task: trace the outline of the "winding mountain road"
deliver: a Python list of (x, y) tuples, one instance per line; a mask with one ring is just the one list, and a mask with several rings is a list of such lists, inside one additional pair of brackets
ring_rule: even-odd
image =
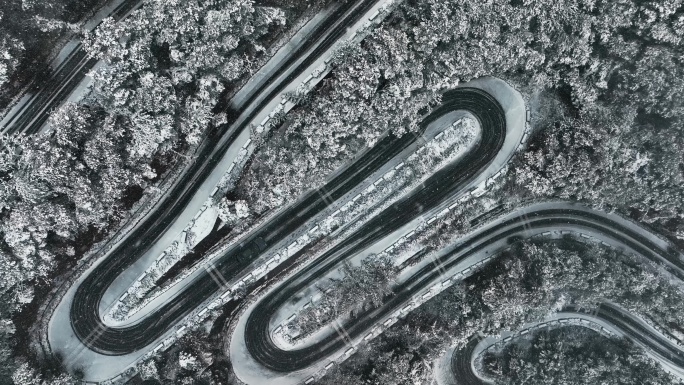
[[(271, 321), (275, 313), (296, 294), (330, 272), (345, 260), (359, 253), (427, 213), (442, 209), (446, 202), (463, 195), (504, 156), (507, 160), (514, 149), (506, 144), (510, 137), (507, 110), (499, 99), (485, 89), (465, 86), (445, 92), (441, 104), (421, 121), (420, 131), (453, 111), (468, 111), (478, 120), (482, 134), (475, 145), (457, 161), (437, 171), (419, 186), (366, 222), (316, 259), (268, 290), (242, 314), (229, 344), (236, 374), (247, 383), (296, 384), (324, 372), (324, 365), (347, 356), (365, 337), (382, 329), (377, 325), (396, 320), (407, 305), (416, 306), (427, 292), (444, 282), (446, 271), (455, 274), (446, 281), (454, 282), (467, 273), (474, 262), (487, 260), (507, 246), (509, 240), (563, 229), (570, 232), (599, 234), (611, 242), (666, 266), (681, 280), (684, 275), (682, 255), (670, 246), (657, 241), (646, 231), (606, 214), (569, 204), (542, 205), (525, 208), (524, 215), (513, 213), (491, 221), (437, 257), (434, 264), (426, 265), (398, 284), (381, 305), (360, 314), (342, 325), (345, 334), (330, 334), (305, 347), (289, 350), (279, 347), (272, 339)], [(103, 321), (100, 306), (105, 293), (116, 279), (152, 247), (177, 219), (239, 135), (299, 76), (334, 45), (344, 33), (378, 3), (368, 0), (341, 3), (313, 32), (239, 102), (232, 105), (231, 121), (215, 130), (201, 145), (193, 162), (145, 220), (79, 281), (72, 297), (59, 304), (68, 307), (68, 320), (79, 343), (103, 360), (147, 350), (185, 317), (224, 287), (206, 271), (181, 289), (170, 301), (148, 313), (141, 320), (126, 326), (112, 326)], [(307, 193), (296, 202), (275, 215), (214, 261), (215, 272), (229, 280), (247, 271), (263, 252), (275, 246), (325, 211), (331, 201), (340, 200), (420, 137), (420, 133), (399, 138), (387, 135), (319, 189)], [(7, 132), (31, 132), (43, 125), (49, 110), (62, 100), (85, 69), (95, 64), (81, 56), (76, 51), (65, 62), (56, 78), (35, 101), (27, 104), (21, 118), (14, 120)], [(673, 365), (683, 367), (681, 353), (623, 313), (603, 306), (594, 316), (608, 322)], [(461, 354), (456, 354), (451, 370), (468, 385), (483, 380), (472, 371), (470, 353), (483, 342), (475, 340)], [(255, 282), (255, 286), (293, 266), (309, 247), (283, 262), (270, 275)], [(50, 347), (71, 359), (74, 346), (56, 346)], [(101, 375), (86, 371), (86, 376), (97, 379)]]
[[(178, 183), (180, 192), (173, 191), (143, 226), (138, 227), (129, 237), (131, 241), (125, 243), (86, 277), (77, 290), (71, 309), (71, 322), (75, 332), (92, 349), (102, 354), (121, 355), (140, 349), (150, 344), (164, 333), (174, 324), (221, 288), (218, 282), (211, 279), (208, 272), (187, 287), (169, 303), (132, 326), (122, 327), (111, 327), (102, 322), (99, 310), (99, 304), (104, 292), (118, 275), (131, 263), (139, 258), (161, 233), (195, 191), (192, 187), (198, 185), (203, 175), (211, 169), (212, 159), (199, 155), (196, 168), (185, 174), (189, 180)], [(321, 189), (309, 193), (295, 205), (290, 206), (235, 247), (230, 249), (214, 263), (216, 270), (224, 277), (233, 277), (247, 267), (263, 250), (280, 240), (328, 206), (323, 191), (327, 192), (328, 199), (334, 199), (344, 194), (413, 141), (415, 137), (398, 138), (389, 136)], [(213, 156), (221, 156), (222, 150), (212, 152)], [(224, 146), (231, 145), (229, 140)], [(98, 338), (92, 338), (94, 332)]]
[[(268, 368), (277, 371), (291, 371), (300, 369), (319, 359), (321, 355), (327, 355), (342, 348), (345, 343), (339, 336), (332, 336), (321, 343), (300, 350), (286, 351), (278, 348), (270, 339), (269, 321), (274, 311), (284, 304), (295, 294), (348, 257), (354, 255), (440, 203), (446, 198), (463, 189), (473, 177), (477, 176), (489, 163), (498, 152), (502, 145), (506, 128), (503, 110), (495, 99), (481, 90), (472, 88), (460, 88), (444, 93), (443, 104), (421, 123), (424, 126), (450, 111), (465, 110), (473, 114), (480, 122), (483, 137), (459, 162), (449, 165), (433, 175), (418, 188), (403, 199), (387, 208), (329, 251), (308, 265), (302, 270), (260, 301), (252, 313), (245, 331), (247, 346), (253, 356)], [(365, 330), (367, 323), (357, 323), (343, 326), (353, 336)], [(372, 318), (365, 321), (371, 323), (376, 320)]]

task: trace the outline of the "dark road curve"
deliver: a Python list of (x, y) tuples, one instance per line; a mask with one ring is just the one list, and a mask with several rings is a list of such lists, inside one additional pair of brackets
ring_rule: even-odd
[[(261, 299), (247, 321), (245, 333), (248, 350), (257, 361), (274, 371), (289, 372), (305, 368), (333, 352), (344, 348), (346, 343), (337, 335), (330, 336), (315, 344), (302, 349), (285, 351), (275, 346), (270, 336), (269, 323), (275, 312), (295, 294), (348, 258), (458, 192), (485, 169), (501, 148), (506, 132), (504, 111), (494, 98), (478, 89), (459, 88), (445, 93), (442, 104), (422, 122), (421, 129), (444, 114), (456, 110), (468, 110), (480, 121), (483, 138), (460, 161), (441, 170), (408, 196), (386, 209), (331, 250), (280, 285), (279, 289)], [(138, 259), (153, 245), (178, 216), (223, 154), (243, 129), (248, 128), (246, 123), (231, 131), (226, 124), (216, 133), (229, 139), (219, 146), (220, 140), (205, 140), (195, 162), (174, 189), (162, 201), (156, 210), (102, 263), (95, 268), (77, 289), (70, 313), (74, 333), (91, 349), (104, 355), (123, 355), (147, 347), (221, 287), (206, 275), (193, 283), (167, 304), (135, 325), (114, 329), (103, 324), (99, 316), (99, 307), (102, 296), (117, 276)], [(343, 327), (352, 338), (360, 336), (381, 319), (397, 309), (408, 299), (435, 281), (440, 275), (439, 269), (448, 269), (474, 253), (482, 246), (526, 231), (531, 228), (547, 228), (570, 224), (594, 229), (621, 242), (648, 258), (658, 262), (667, 261), (676, 267), (671, 272), (684, 279), (681, 256), (672, 248), (662, 249), (643, 236), (601, 216), (582, 211), (562, 210), (545, 210), (530, 213), (524, 218), (515, 218), (481, 232), (466, 240), (450, 253), (440, 258), (441, 267), (427, 266), (397, 288), (381, 307), (367, 311)], [(327, 201), (340, 198), (414, 141), (416, 137), (407, 135), (401, 138), (388, 136), (322, 188), (308, 194), (278, 215), (239, 245), (227, 251), (215, 264), (218, 271), (230, 279), (244, 270), (261, 253), (257, 243), (265, 243), (269, 247), (282, 240), (328, 206)], [(237, 112), (251, 110), (247, 123), (292, 80), (328, 48), (373, 5), (374, 1), (358, 0), (343, 3), (312, 35), (270, 78), (275, 79), (315, 44), (320, 44), (280, 85), (267, 92), (268, 82), (251, 94)], [(7, 128), (7, 133), (36, 133), (47, 119), (50, 110), (58, 106), (70, 94), (96, 62), (79, 45), (19, 113), (20, 117)], [(675, 365), (684, 368), (684, 357), (678, 348), (643, 326), (626, 312), (604, 304), (594, 315), (621, 330), (629, 337)], [(451, 361), (454, 374), (469, 384), (482, 384), (481, 380), (471, 372), (470, 353), (479, 340), (475, 339)], [(125, 0), (112, 14), (118, 19), (139, 3), (133, 0)], [(514, 225), (498, 234), (497, 229)]]
[(489, 383), (482, 380), (474, 373), (471, 362), (474, 351), (477, 346), (483, 338), (480, 336), (475, 336), (462, 348), (457, 351), (454, 351), (450, 361), (453, 378), (457, 379), (456, 384), (461, 385), (484, 385)]
[[(91, 349), (99, 353), (109, 355), (123, 355), (145, 347), (165, 332), (175, 323), (218, 289), (214, 281), (206, 276), (158, 311), (133, 326), (118, 328), (111, 328), (103, 324), (99, 316), (99, 306), (103, 295), (116, 277), (137, 260), (154, 244), (184, 209), (202, 183), (241, 131), (248, 128), (248, 124), (288, 83), (298, 76), (346, 32), (348, 27), (360, 19), (376, 2), (368, 0), (348, 1), (337, 8), (305, 44), (293, 52), (284, 66), (295, 66), (290, 74), (274, 87), (268, 89), (269, 82), (265, 82), (260, 92), (254, 93), (250, 99), (257, 106), (246, 105), (247, 118), (237, 127), (222, 126), (218, 132), (226, 138), (220, 146), (221, 140), (210, 138), (203, 142), (195, 159), (172, 190), (161, 200), (152, 213), (137, 227), (129, 233), (125, 241), (115, 248), (82, 282), (77, 289), (70, 310), (71, 325), (78, 338)], [(247, 267), (258, 255), (258, 244), (265, 240), (267, 248), (289, 235), (293, 227), (301, 225), (327, 206), (322, 200), (323, 194), (314, 191), (276, 217), (258, 232), (227, 252), (215, 266), (228, 280)], [(324, 187), (332, 200), (336, 199), (357, 185), (358, 181), (363, 179), (412, 142), (411, 138), (386, 137), (380, 144)], [(283, 72), (282, 68), (269, 75), (275, 80)], [(294, 62), (301, 57), (306, 58), (301, 63)], [(312, 52), (305, 52), (313, 46)]]
[[(639, 345), (644, 347), (664, 361), (678, 368), (684, 368), (684, 353), (681, 348), (656, 333), (623, 309), (617, 307), (611, 304), (600, 304), (592, 313), (591, 318), (603, 321), (623, 333), (626, 338)], [(453, 353), (450, 361), (453, 378), (457, 379), (455, 385), (485, 385), (490, 383), (481, 379), (473, 371), (472, 360), (475, 348), (483, 338), (479, 337), (473, 339), (463, 348)], [(571, 305), (561, 310), (563, 317), (586, 316), (584, 310)], [(563, 327), (572, 327), (582, 326), (582, 324), (563, 324), (554, 326), (554, 328)]]
[[(640, 232), (635, 231), (601, 214), (579, 209), (564, 208), (560, 209), (546, 209), (528, 212), (526, 216), (510, 218), (485, 229), (464, 240), (434, 263), (424, 267), (394, 289), (394, 294), (388, 297), (381, 306), (367, 311), (342, 325), (344, 329), (351, 338), (359, 337), (384, 318), (401, 307), (410, 298), (440, 279), (443, 270), (448, 270), (483, 248), (501, 240), (512, 239), (531, 230), (551, 230), (561, 226), (593, 230), (619, 242), (652, 261), (661, 264), (666, 261), (674, 266), (673, 273), (681, 278), (682, 258), (672, 247), (662, 248)], [(331, 335), (312, 345), (296, 350), (282, 350), (272, 341), (268, 324), (276, 311), (294, 295), (325, 274), (342, 260), (358, 251), (357, 244), (364, 244), (369, 229), (359, 232), (356, 243), (341, 250), (334, 250), (288, 280), (257, 303), (248, 318), (244, 334), (247, 347), (253, 358), (262, 365), (277, 372), (290, 372), (305, 368), (334, 352), (344, 348), (345, 343), (338, 334)], [(316, 265), (324, 266), (315, 271)]]

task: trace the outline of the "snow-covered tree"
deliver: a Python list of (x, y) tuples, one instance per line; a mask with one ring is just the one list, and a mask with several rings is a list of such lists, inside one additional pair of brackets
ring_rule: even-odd
[(574, 326), (538, 332), (522, 338), (517, 339), (497, 352), (486, 351), (484, 360), (487, 364), (483, 369), (486, 376), (495, 376), (497, 384), (508, 385), (536, 383), (541, 385), (563, 383), (567, 384), (600, 382), (608, 385), (628, 383), (636, 383), (648, 385), (677, 383), (675, 378), (661, 369), (655, 361), (647, 357), (632, 343), (625, 339), (602, 336), (592, 330), (579, 326)]
[(145, 380), (152, 380), (159, 379), (159, 375), (157, 367), (154, 361), (150, 359), (146, 361), (142, 364), (138, 366), (138, 370), (142, 379)]
[(244, 200), (232, 201), (224, 197), (218, 204), (219, 219), (226, 224), (232, 225), (250, 216), (250, 212), (249, 208), (247, 204)]
[(178, 357), (180, 367), (186, 370), (193, 371), (197, 370), (199, 367), (199, 363), (197, 357), (190, 352), (184, 351), (179, 353), (179, 359)]
[[(4, 86), (4, 84), (8, 82), (10, 77), (18, 65), (20, 56), (24, 50), (24, 46), (22, 42), (8, 35), (0, 37), (0, 87)], [(0, 12), (0, 24), (5, 16), (3, 16)]]
[(29, 365), (28, 363), (24, 362), (15, 370), (12, 376), (12, 380), (15, 385), (68, 385), (76, 383), (77, 379), (68, 374), (60, 374), (56, 376), (45, 376)]

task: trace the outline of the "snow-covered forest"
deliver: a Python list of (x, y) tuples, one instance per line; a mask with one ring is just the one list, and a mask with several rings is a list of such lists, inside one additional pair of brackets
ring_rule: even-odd
[[(652, 362), (639, 353), (638, 348), (628, 341), (615, 337), (607, 337), (578, 326), (536, 333), (505, 347), (503, 352), (493, 353), (485, 358), (487, 374), (496, 376), (499, 385), (527, 384), (531, 383), (538, 384), (577, 383), (577, 379), (586, 384), (602, 383), (607, 384), (621, 384), (625, 383), (656, 384), (668, 383), (673, 380)], [(592, 362), (591, 370), (587, 370), (587, 362)]]

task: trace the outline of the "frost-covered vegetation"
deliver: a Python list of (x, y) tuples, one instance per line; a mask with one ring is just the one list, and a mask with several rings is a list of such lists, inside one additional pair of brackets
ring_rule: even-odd
[(174, 346), (153, 359), (149, 360), (138, 365), (138, 375), (130, 382), (137, 383), (148, 381), (144, 383), (178, 384), (187, 385), (204, 384), (208, 385), (219, 384), (235, 384), (239, 382), (231, 370), (229, 361), (221, 352), (222, 336), (218, 331), (209, 333), (196, 331), (187, 334)]
[(542, 136), (514, 166), (515, 176), (510, 191), (528, 190), (528, 195), (569, 197), (620, 208), (624, 212), (653, 223), (672, 234), (681, 236), (681, 170), (681, 96), (684, 91), (682, 68), (677, 58), (681, 53), (682, 16), (678, 12), (680, 1), (576, 1), (557, 3), (530, 0), (473, 2), (459, 1), (406, 1), (329, 76), (307, 104), (291, 113), (291, 121), (259, 153), (247, 173), (242, 191), (246, 200), (266, 207), (278, 197), (287, 198), (316, 184), (342, 161), (389, 130), (398, 134), (414, 129), (422, 113), (438, 102), (440, 90), (483, 75), (498, 75), (520, 86), (534, 112), (533, 126)]
[[(433, 138), (406, 158), (399, 170), (391, 170), (369, 188), (360, 194), (358, 199), (345, 205), (336, 216), (329, 217), (317, 228), (316, 236), (326, 235), (336, 228), (353, 223), (352, 228), (358, 227), (362, 221), (398, 199), (446, 164), (452, 162), (476, 140), (477, 125), (471, 118), (463, 118), (450, 125), (439, 135), (439, 139)], [(284, 336), (292, 341), (302, 339), (339, 318), (344, 318), (370, 306), (378, 306), (382, 297), (391, 293), (391, 286), (398, 271), (396, 262), (385, 253), (382, 255), (365, 257), (360, 266), (352, 266), (346, 261), (340, 269), (340, 277), (328, 279), (332, 282), (319, 282), (315, 284), (326, 288), (321, 298), (315, 301), (312, 306), (304, 310), (283, 329)]]
[[(533, 112), (533, 129), (537, 132), (529, 149), (512, 163), (504, 192), (492, 200), (514, 205), (522, 199), (556, 197), (580, 200), (620, 212), (653, 225), (659, 232), (682, 239), (682, 174), (681, 95), (684, 89), (678, 57), (681, 53), (681, 1), (576, 1), (557, 3), (523, 0), (519, 1), (408, 1), (349, 59), (355, 69), (366, 68), (354, 79), (335, 73), (334, 82), (369, 83), (368, 78), (383, 82), (374, 92), (387, 94), (392, 85), (420, 80), (428, 89), (440, 89), (478, 76), (494, 74), (516, 84), (528, 100)], [(402, 326), (393, 329), (323, 383), (429, 383), (432, 370), (425, 367), (443, 346), (439, 340), (463, 343), (476, 332), (495, 333), (502, 328), (513, 329), (542, 302), (546, 307), (536, 308), (540, 314), (549, 311), (550, 298), (540, 298), (515, 288), (518, 277), (508, 276), (499, 284), (483, 281), (450, 292), (423, 306)], [(597, 260), (590, 269), (573, 276), (594, 276), (599, 282), (573, 284), (561, 276), (544, 281), (560, 292), (578, 288), (575, 299), (595, 300), (602, 295), (636, 299), (628, 303), (642, 313), (659, 313), (659, 324), (672, 326), (668, 315), (682, 313), (677, 303), (664, 303), (671, 294), (680, 299), (679, 291), (661, 281), (650, 290), (643, 283), (653, 281), (648, 268), (616, 269), (612, 261), (604, 268)], [(439, 224), (441, 230), (423, 238), (424, 246), (450, 243), (470, 227), (468, 219), (478, 215), (470, 207)], [(384, 71), (389, 65), (405, 70), (389, 72), (395, 77), (386, 82)], [(351, 122), (363, 106), (340, 118)], [(546, 269), (564, 274), (566, 266), (556, 265)], [(640, 294), (623, 292), (629, 283)], [(401, 60), (382, 60), (391, 54)], [(423, 100), (421, 95), (413, 95), (419, 104)], [(593, 251), (581, 252), (582, 257)]]
[[(0, 206), (2, 210), (3, 267), (9, 277), (2, 284), (9, 289), (20, 282), (47, 276), (56, 262), (54, 255), (64, 258), (75, 254), (74, 246), (112, 227), (143, 189), (152, 184), (166, 168), (174, 164), (174, 152), (197, 142), (194, 138), (208, 128), (212, 115), (211, 110), (224, 86), (239, 76), (223, 68), (234, 56), (250, 61), (255, 46), (269, 29), (282, 25), (284, 16), (276, 10), (256, 8), (249, 2), (184, 2), (182, 7), (168, 2), (149, 2), (121, 24), (104, 23), (89, 41), (90, 50), (109, 64), (97, 72), (94, 90), (83, 105), (68, 104), (53, 113), (50, 119), (55, 134), (30, 137), (1, 137), (0, 174), (4, 182), (0, 188)], [(216, 38), (226, 40), (223, 55), (217, 56), (218, 48), (209, 49), (200, 42), (214, 46)], [(195, 12), (208, 15), (201, 29), (192, 19)], [(174, 53), (194, 58), (193, 62), (165, 57)], [(184, 73), (179, 79), (171, 75)]]
[(550, 384), (631, 384), (658, 385), (676, 382), (673, 377), (661, 370), (656, 363), (646, 357), (629, 341), (615, 337), (605, 337), (589, 329), (575, 326), (533, 333), (508, 345), (500, 352), (488, 352), (484, 359), (486, 375), (493, 377), (498, 385), (537, 384), (541, 385)]

